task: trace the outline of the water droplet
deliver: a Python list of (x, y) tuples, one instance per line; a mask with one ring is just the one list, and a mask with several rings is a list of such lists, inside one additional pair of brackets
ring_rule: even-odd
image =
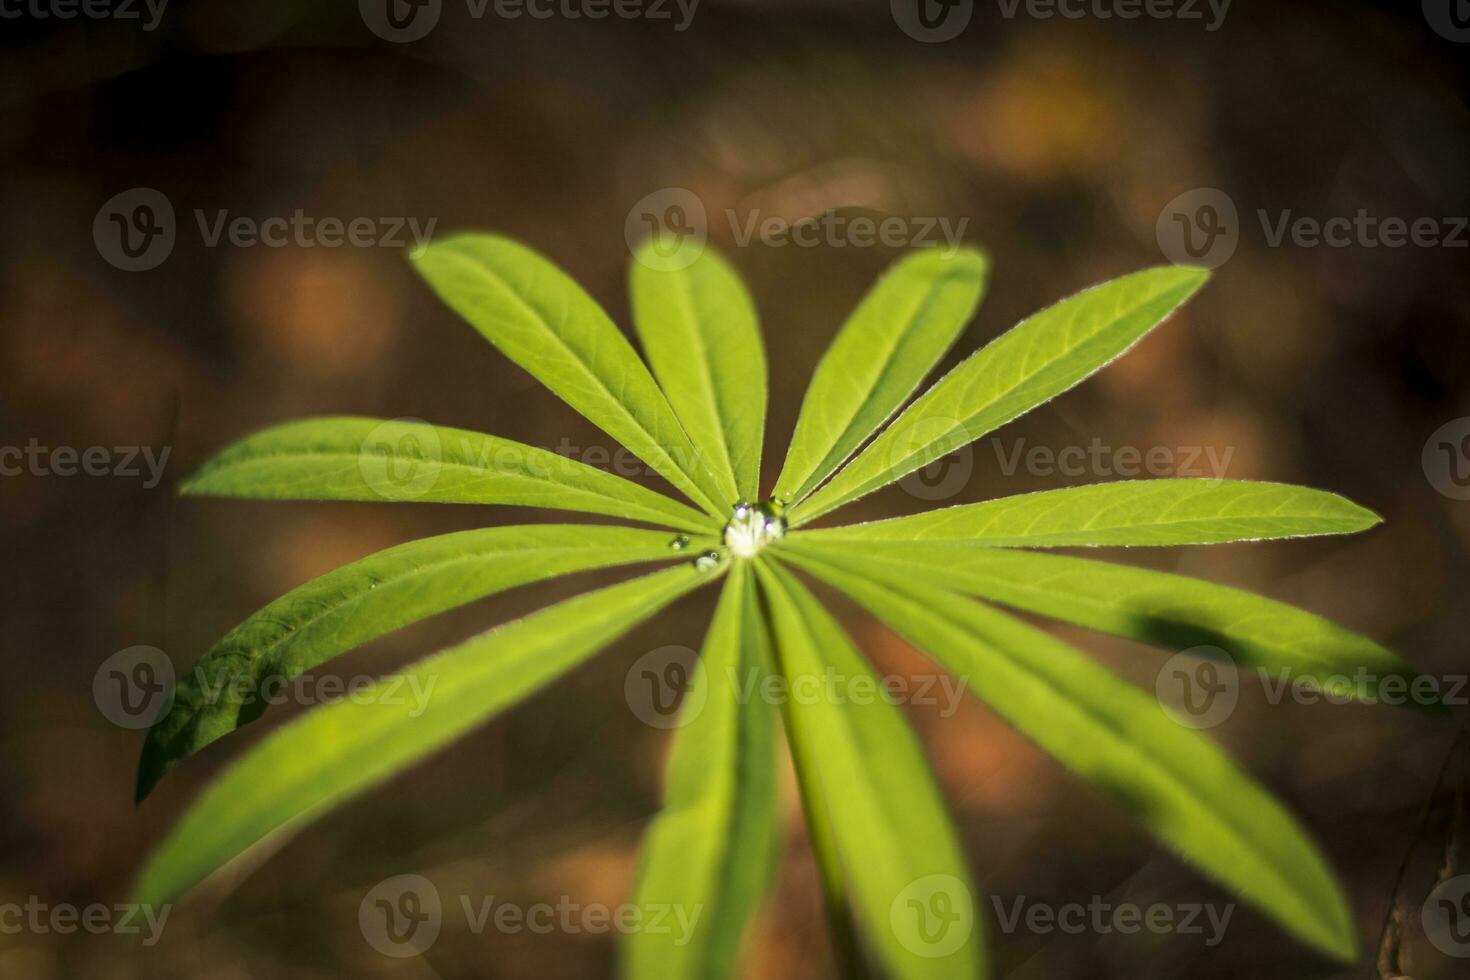
[(676, 551), (681, 551), (687, 548), (690, 542), (689, 536), (681, 534), (673, 538), (669, 544), (670, 549)]
[(714, 550), (710, 550), (702, 553), (694, 559), (693, 563), (695, 568), (701, 571), (711, 571), (718, 568), (722, 563), (722, 558), (720, 553)]
[(724, 528), (723, 542), (736, 557), (745, 558), (754, 557), (770, 543), (785, 536), (787, 529), (787, 521), (784, 515), (784, 508), (774, 499), (753, 507), (743, 501), (733, 508), (731, 519)]
[(788, 529), (788, 523), (785, 513), (785, 508), (774, 500), (762, 505), (760, 510), (764, 520), (765, 534), (768, 542), (779, 540), (785, 537)]

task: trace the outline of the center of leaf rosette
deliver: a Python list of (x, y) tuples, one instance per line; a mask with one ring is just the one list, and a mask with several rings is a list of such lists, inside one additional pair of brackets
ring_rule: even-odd
[(751, 558), (757, 555), (769, 544), (785, 536), (787, 529), (787, 521), (780, 506), (773, 501), (767, 501), (754, 506), (742, 501), (733, 508), (731, 519), (724, 528), (723, 536), (724, 544), (731, 554), (738, 558)]

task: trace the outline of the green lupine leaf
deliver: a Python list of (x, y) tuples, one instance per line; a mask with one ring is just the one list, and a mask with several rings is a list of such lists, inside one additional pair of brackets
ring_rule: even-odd
[(1303, 487), (1263, 482), (1198, 479), (1162, 479), (1106, 483), (1011, 496), (924, 512), (920, 514), (814, 532), (819, 540), (967, 541), (991, 547), (1167, 546), (1355, 533), (1382, 522), (1377, 515), (1336, 494)]
[(673, 908), (696, 922), (691, 935), (646, 930), (630, 933), (623, 944), (624, 973), (633, 980), (718, 980), (734, 975), (744, 929), (768, 887), (776, 864), (776, 719), (773, 707), (760, 695), (768, 664), (762, 623), (749, 566), (737, 567), (728, 577), (695, 672), (686, 693), (665, 780), (664, 809), (651, 825), (644, 843), (634, 904), (641, 909)]
[[(485, 633), (421, 661), (400, 674), (403, 683), (374, 685), (350, 699), (319, 707), (268, 736), (211, 784), (186, 812), (146, 863), (134, 891), (138, 903), (159, 905), (172, 900), (267, 837), (295, 829), (334, 806), (380, 782), (538, 690), (677, 598), (711, 579), (711, 574), (687, 564), (579, 596)], [(430, 692), (426, 699), (404, 697), (404, 689)]]
[(1072, 771), (1119, 804), (1172, 849), (1273, 918), (1291, 934), (1332, 957), (1351, 962), (1357, 955), (1356, 926), (1325, 859), (1288, 813), (1202, 734), (1171, 719), (1153, 697), (1122, 681), (1068, 645), (1008, 615), (941, 589), (926, 587), (905, 574), (883, 575), (881, 583), (850, 571), (815, 563), (810, 570), (844, 591), (966, 683), (1001, 716)]
[(1090, 288), (1035, 314), (972, 355), (920, 397), (830, 482), (792, 512), (793, 525), (804, 523), (892, 482), (987, 433), (1073, 387), (1130, 348), (1203, 285), (1209, 276), (1205, 269), (1171, 266), (1145, 270)]
[[(789, 738), (804, 744), (802, 752), (821, 761), (814, 775), (820, 784), (806, 789), (820, 796), (857, 920), (887, 975), (899, 980), (985, 976), (979, 899), (938, 788), (917, 739), (896, 707), (880, 696), (862, 696), (859, 692), (879, 692), (879, 681), (835, 621), (788, 571), (762, 563), (757, 568), (772, 620), (778, 662), (790, 692), (786, 712)], [(839, 681), (835, 695), (828, 693), (834, 676)]]
[(1252, 593), (1183, 576), (1069, 556), (990, 548), (955, 542), (811, 542), (817, 535), (792, 535), (782, 546), (822, 559), (886, 569), (937, 586), (1152, 645), (1175, 649), (1218, 648), (1227, 652), (1236, 666), (1257, 671), (1273, 681), (1302, 679), (1336, 695), (1375, 700), (1386, 680), (1411, 685), (1417, 673), (1396, 655), (1375, 642), (1316, 615)]
[(718, 517), (726, 515), (734, 501), (725, 500), (726, 493), (681, 426), (666, 398), (631, 345), (598, 304), (558, 267), (525, 246), (495, 235), (465, 234), (434, 242), (414, 253), (415, 266), (441, 298), (506, 355), (579, 412), (660, 473), (689, 498)]
[[(632, 978), (731, 976), (748, 922), (770, 880), (776, 836), (773, 710), (764, 680), (786, 684), (785, 725), (844, 972), (878, 967), (893, 980), (986, 976), (978, 898), (940, 792), (914, 735), (839, 625), (789, 571), (787, 562), (833, 582), (956, 673), (1029, 737), (1123, 806), (1170, 846), (1324, 953), (1350, 959), (1356, 945), (1351, 917), (1323, 859), (1287, 813), (1202, 736), (1173, 722), (1158, 703), (1046, 634), (967, 595), (1153, 644), (1185, 649), (1221, 647), (1239, 666), (1370, 699), (1391, 679), (1414, 686), (1418, 676), (1390, 651), (1322, 618), (1248, 593), (1169, 574), (1011, 548), (1195, 544), (1362, 531), (1378, 518), (1338, 496), (1303, 488), (1235, 481), (1153, 480), (1037, 493), (828, 531), (732, 538), (741, 559), (691, 562), (561, 603), (466, 641), (270, 733), (202, 793), (143, 868), (136, 898), (155, 905), (185, 893), (218, 868), (382, 781), (552, 681), (679, 597), (730, 569), (670, 754), (663, 810), (650, 826), (635, 896), (640, 907), (682, 906), (690, 933), (640, 932), (629, 937), (622, 962)], [(485, 435), (405, 420), (321, 418), (265, 430), (226, 449), (183, 486), (184, 493), (268, 499), (412, 500), (548, 507), (614, 516), (689, 533), (686, 548), (709, 551), (735, 500), (758, 497), (767, 382), (764, 352), (752, 303), (734, 271), (711, 251), (679, 271), (644, 250), (631, 270), (631, 304), (653, 373), (598, 305), (562, 271), (526, 247), (497, 236), (461, 235), (418, 250), (413, 259), (432, 288), (500, 350), (645, 461), (705, 512), (556, 454)], [(1146, 270), (1087, 290), (1034, 315), (965, 360), (893, 419), (963, 328), (985, 289), (987, 261), (976, 251), (918, 253), (897, 263), (851, 315), (816, 370), (775, 490), (794, 529), (914, 471), (1072, 387), (1130, 348), (1204, 284), (1207, 271), (1180, 267)], [(685, 557), (664, 531), (551, 525), (462, 532), (389, 549), (303, 585), (246, 620), (208, 652), (150, 735), (138, 773), (141, 797), (169, 767), (264, 711), (263, 688), (405, 624), (506, 588), (580, 570)]]
[(271, 427), (240, 440), (219, 452), (180, 486), (181, 494), (279, 500), (407, 501), (527, 506), (595, 513), (696, 532), (710, 532), (715, 522), (688, 506), (622, 478), (552, 452), (481, 433), (412, 421), (351, 417), (319, 417)]
[(819, 363), (803, 402), (789, 450), (774, 493), (780, 500), (794, 502), (806, 497), (899, 409), (948, 350), (978, 306), (989, 269), (984, 255), (970, 248), (950, 252), (926, 248), (897, 261), (856, 307)]
[(681, 558), (667, 532), (586, 525), (538, 525), (476, 529), (424, 539), (390, 548), (313, 579), (265, 606), (223, 637), (177, 685), (170, 710), (148, 732), (139, 767), (137, 797), (141, 801), (167, 771), (207, 745), (259, 716), (266, 708), (270, 685), (281, 685), (333, 657), (418, 620), (516, 586), (574, 572), (623, 564)]
[(761, 452), (765, 421), (767, 383), (765, 354), (754, 305), (740, 278), (709, 246), (687, 268), (667, 269), (656, 258), (654, 241), (643, 245), (631, 267), (630, 290), (635, 326), (652, 370), (693, 443), (709, 463), (725, 499), (758, 500)]

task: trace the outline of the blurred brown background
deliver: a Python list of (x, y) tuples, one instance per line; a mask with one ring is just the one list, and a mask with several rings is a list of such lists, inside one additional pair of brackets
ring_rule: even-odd
[[(1465, 44), (1436, 29), (1419, 5), (1235, 3), (1223, 20), (1039, 18), (982, 1), (954, 40), (924, 44), (903, 33), (886, 4), (702, 1), (685, 31), (672, 21), (473, 18), (455, 1), (423, 40), (393, 44), (373, 35), (353, 3), (174, 1), (150, 31), (134, 20), (0, 19), (0, 446), (173, 447), (160, 486), (132, 476), (0, 476), (4, 685), (0, 685), (0, 902), (120, 903), (141, 857), (213, 771), (293, 711), (289, 708), (203, 754), (136, 810), (131, 793), (140, 735), (109, 724), (90, 697), (94, 671), (115, 650), (157, 645), (184, 670), (223, 632), (275, 595), (342, 563), (411, 537), (486, 524), (573, 517), (456, 507), (176, 501), (171, 488), (214, 447), (265, 424), (324, 412), (418, 417), (551, 447), (608, 443), (437, 303), (394, 247), (209, 247), (193, 215), (387, 217), (511, 233), (562, 264), (625, 325), (628, 211), (663, 187), (688, 188), (707, 208), (709, 238), (746, 276), (762, 315), (773, 372), (766, 483), (771, 483), (815, 361), (864, 287), (901, 250), (852, 244), (739, 243), (726, 214), (943, 216), (993, 256), (991, 294), (948, 364), (1037, 308), (1095, 281), (1166, 260), (1156, 233), (1168, 202), (1195, 188), (1220, 188), (1238, 209), (1236, 251), (1184, 313), (1097, 379), (974, 448), (949, 503), (1107, 478), (1008, 471), (1002, 456), (1024, 446), (1213, 447), (1234, 477), (1297, 482), (1339, 491), (1385, 515), (1387, 526), (1355, 538), (1119, 555), (1262, 592), (1325, 614), (1387, 643), (1428, 674), (1465, 674), (1470, 503), (1439, 491), (1421, 458), (1432, 432), (1470, 414), (1467, 232), (1458, 246), (1272, 245), (1256, 213), (1443, 220), (1468, 214)], [(616, 903), (626, 898), (641, 829), (655, 807), (667, 734), (641, 724), (621, 695), (627, 665), (658, 645), (698, 645), (712, 600), (701, 592), (488, 728), (309, 828), (234, 888), (213, 887), (175, 911), (152, 948), (107, 935), (0, 934), (0, 978), (602, 977), (614, 969), (613, 936), (473, 933), (455, 915), (424, 957), (397, 961), (372, 951), (357, 928), (358, 901), (383, 877), (423, 873), (446, 895)], [(1464, 977), (1470, 968), (1422, 940), (1417, 915), (1446, 847), (1447, 791), (1412, 845), (1455, 725), (1389, 706), (1274, 705), (1250, 682), (1233, 717), (1212, 732), (1297, 814), (1343, 876), (1368, 953), (1355, 970), (1331, 967), (1240, 907), (1218, 947), (1191, 935), (1004, 934), (984, 905), (999, 974), (1024, 980), (1072, 977), (1368, 977), (1399, 861), (1410, 851), (1404, 969), (1415, 978)], [(981, 707), (971, 703), (951, 719), (915, 708), (983, 888), (1007, 902), (1229, 902)], [(777, 887), (751, 939), (746, 976), (831, 976), (815, 876), (788, 778), (789, 833)], [(598, 580), (589, 575), (502, 596), (394, 635), (331, 665), (343, 677), (386, 670)], [(157, 268), (131, 273), (108, 263), (92, 232), (104, 201), (139, 186), (161, 191), (177, 214), (175, 247)], [(1065, 629), (1061, 631), (1148, 689), (1167, 654)], [(926, 670), (901, 642), (843, 604), (851, 630), (886, 671)], [(933, 505), (896, 486), (851, 508), (853, 519)]]

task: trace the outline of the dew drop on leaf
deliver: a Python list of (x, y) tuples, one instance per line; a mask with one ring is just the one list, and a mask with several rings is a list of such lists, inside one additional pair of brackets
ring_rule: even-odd
[(734, 507), (731, 518), (724, 530), (724, 543), (737, 558), (753, 558), (770, 543), (786, 536), (787, 524), (783, 508), (774, 498), (754, 507), (742, 501)]

